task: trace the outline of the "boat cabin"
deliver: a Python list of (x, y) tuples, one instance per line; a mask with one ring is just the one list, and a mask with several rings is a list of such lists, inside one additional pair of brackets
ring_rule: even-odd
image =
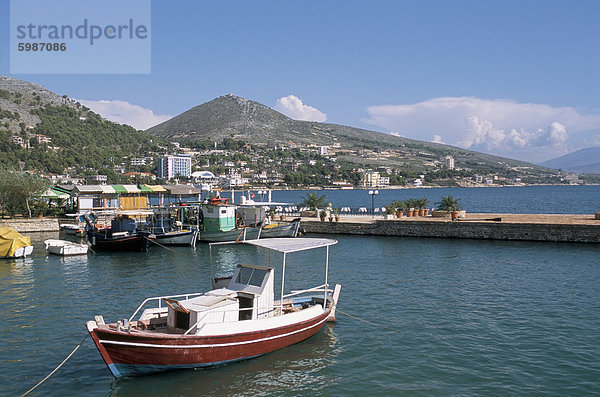
[(184, 332), (188, 330), (194, 333), (201, 329), (204, 324), (232, 322), (264, 318), (272, 316), (274, 311), (274, 268), (245, 264), (237, 266), (233, 276), (226, 287), (212, 290), (198, 296), (183, 300), (163, 298), (168, 307), (167, 318), (167, 328), (175, 332)]
[(210, 233), (231, 231), (236, 228), (236, 205), (220, 204), (209, 204), (201, 207), (203, 222), (203, 231)]

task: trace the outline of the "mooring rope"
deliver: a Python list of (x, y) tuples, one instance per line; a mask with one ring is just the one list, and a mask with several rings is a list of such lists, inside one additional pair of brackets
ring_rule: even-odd
[(374, 326), (382, 328), (398, 333), (400, 333), (400, 331), (396, 329), (377, 324), (371, 322), (354, 316), (339, 310), (340, 309), (336, 309), (336, 313), (339, 313), (349, 317), (368, 324)]
[(145, 236), (141, 236), (144, 238), (152, 243), (153, 243), (159, 246), (172, 252), (176, 253), (178, 252), (174, 250), (159, 243), (154, 240), (150, 239)]
[(68, 361), (69, 359), (78, 349), (89, 335), (89, 333), (86, 334), (86, 335), (70, 354), (49, 374), (43, 379), (39, 382), (33, 387), (23, 394), (20, 396), (22, 397), (26, 396), (34, 390), (44, 382), (50, 377)]
[(87, 240), (88, 249), (95, 255), (97, 254), (92, 248), (92, 246), (90, 242), (88, 241)]

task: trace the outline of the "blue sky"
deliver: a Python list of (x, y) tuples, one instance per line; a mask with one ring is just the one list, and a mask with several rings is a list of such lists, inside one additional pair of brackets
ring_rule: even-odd
[[(532, 161), (543, 161), (583, 147), (600, 146), (600, 32), (597, 21), (600, 16), (600, 1), (478, 1), (178, 1), (153, 1), (152, 6), (152, 61), (150, 74), (132, 75), (10, 75), (37, 83), (61, 95), (65, 94), (82, 101), (105, 116), (143, 128), (229, 92), (271, 106), (292, 117), (350, 125), (427, 141), (436, 141), (485, 152)], [(9, 0), (1, 0), (0, 74), (9, 76)]]

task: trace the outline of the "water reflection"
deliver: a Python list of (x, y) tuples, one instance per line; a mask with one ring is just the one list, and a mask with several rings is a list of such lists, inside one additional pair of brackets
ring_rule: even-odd
[(215, 368), (176, 371), (157, 375), (134, 378), (124, 378), (113, 381), (110, 396), (122, 396), (138, 394), (163, 395), (225, 395), (248, 396), (292, 393), (297, 394), (302, 392), (322, 390), (341, 380), (329, 370), (329, 366), (334, 363), (339, 352), (339, 341), (333, 326), (327, 324), (321, 332), (305, 341), (279, 350), (258, 358)]

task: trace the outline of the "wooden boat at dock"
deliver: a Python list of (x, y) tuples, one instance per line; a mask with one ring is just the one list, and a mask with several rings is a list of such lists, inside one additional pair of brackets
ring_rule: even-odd
[(260, 238), (294, 237), (297, 237), (300, 229), (301, 218), (296, 218), (289, 222), (281, 221), (277, 221), (263, 226)]
[[(153, 214), (146, 219), (146, 222), (141, 224), (139, 229), (148, 232), (155, 236), (155, 242), (160, 245), (183, 246), (195, 246), (198, 238), (198, 228), (187, 225), (183, 225), (183, 221), (177, 219), (177, 213), (183, 214), (183, 210), (190, 208), (186, 206), (187, 207), (159, 208), (153, 209)], [(175, 215), (170, 212), (173, 210), (177, 211)]]
[[(336, 240), (311, 238), (250, 240), (243, 243), (282, 253), (281, 282), (281, 292), (278, 300), (274, 300), (275, 270), (271, 265), (271, 253), (267, 264), (257, 265), (239, 264), (230, 278), (213, 280), (213, 290), (205, 292), (147, 298), (128, 319), (105, 324), (102, 315), (86, 323), (86, 327), (108, 368), (115, 377), (142, 375), (171, 370), (212, 366), (253, 358), (302, 341), (316, 334), (328, 320), (333, 322), (341, 286), (337, 284), (332, 291), (328, 285), (329, 247), (336, 244)], [(285, 294), (286, 256), (293, 252), (322, 248), (326, 250), (324, 284)], [(211, 250), (218, 243), (209, 245)]]
[(147, 251), (152, 242), (156, 239), (151, 232), (143, 230), (138, 230), (138, 223), (136, 218), (141, 216), (148, 215), (147, 211), (121, 211), (115, 215), (111, 221), (111, 227), (99, 228), (95, 227), (95, 223), (96, 217), (92, 214), (87, 214), (83, 217), (87, 223), (86, 228), (86, 233), (87, 239), (93, 250), (120, 251)]
[(65, 234), (70, 235), (85, 236), (85, 227), (84, 225), (76, 224), (60, 224), (59, 226), (60, 230), (64, 232)]
[(189, 229), (183, 229), (179, 230), (166, 231), (162, 233), (155, 233), (155, 242), (162, 245), (195, 246), (198, 236), (198, 231)]
[(87, 254), (89, 248), (87, 244), (76, 243), (64, 240), (53, 239), (49, 239), (44, 241), (45, 247), (48, 252), (52, 254), (63, 256), (83, 255)]
[(257, 225), (255, 226), (239, 225), (237, 213), (237, 206), (228, 203), (229, 198), (211, 198), (208, 203), (201, 206), (201, 218), (199, 234), (199, 241), (210, 242), (221, 242), (240, 241), (257, 239), (260, 237), (261, 227)]

